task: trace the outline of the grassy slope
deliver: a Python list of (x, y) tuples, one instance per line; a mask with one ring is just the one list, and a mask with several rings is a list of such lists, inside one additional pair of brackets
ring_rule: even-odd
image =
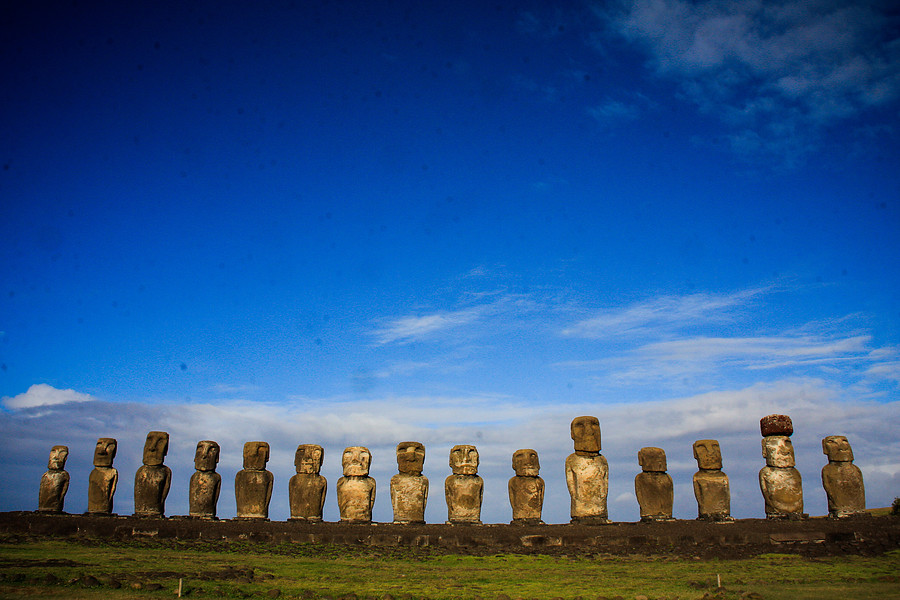
[[(600, 595), (633, 598), (640, 593), (652, 598), (698, 598), (714, 590), (717, 573), (727, 591), (720, 596), (737, 599), (742, 591), (754, 591), (766, 599), (845, 599), (900, 598), (900, 550), (875, 558), (855, 557), (808, 559), (797, 556), (769, 554), (738, 561), (714, 560), (707, 561), (646, 556), (576, 558), (512, 555), (485, 557), (424, 554), (403, 549), (385, 550), (335, 546), (292, 546), (239, 545), (204, 547), (43, 541), (19, 542), (0, 540), (0, 598), (171, 598), (181, 575), (190, 598), (245, 597), (246, 592), (263, 594), (276, 587), (284, 597), (336, 599), (349, 593), (380, 598), (386, 594), (438, 600), (481, 598), (492, 600), (502, 593), (517, 598), (548, 600), (555, 597), (594, 600)], [(106, 584), (92, 589), (69, 581), (90, 574)], [(160, 591), (134, 590), (132, 584), (162, 583)], [(252, 581), (240, 580), (250, 567), (255, 571)], [(123, 583), (120, 589), (109, 588), (110, 577)], [(213, 575), (213, 580), (200, 580), (202, 572)], [(58, 579), (59, 583), (46, 583), (47, 574)]]

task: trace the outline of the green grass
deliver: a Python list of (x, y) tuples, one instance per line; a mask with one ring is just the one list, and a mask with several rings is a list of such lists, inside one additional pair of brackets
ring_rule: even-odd
[[(877, 557), (834, 557), (810, 559), (795, 555), (766, 554), (743, 560), (701, 560), (672, 557), (622, 556), (566, 557), (531, 555), (501, 555), (484, 557), (438, 554), (403, 548), (387, 549), (318, 545), (123, 543), (57, 540), (20, 542), (0, 539), (0, 598), (67, 598), (78, 599), (172, 598), (180, 577), (189, 598), (242, 598), (254, 594), (264, 598), (269, 590), (279, 589), (284, 597), (311, 600), (355, 595), (360, 599), (385, 597), (443, 600), (494, 599), (502, 593), (514, 598), (549, 600), (553, 598), (594, 600), (603, 596), (695, 599), (714, 592), (717, 573), (725, 589), (718, 597), (736, 600), (742, 592), (755, 592), (766, 600), (900, 598), (900, 550)], [(104, 583), (99, 587), (85, 587), (81, 579), (88, 574)], [(133, 584), (161, 583), (162, 590), (134, 589)], [(109, 586), (113, 579), (123, 584), (118, 590)]]

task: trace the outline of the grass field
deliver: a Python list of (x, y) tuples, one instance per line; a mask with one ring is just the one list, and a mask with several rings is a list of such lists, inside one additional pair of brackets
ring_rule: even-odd
[[(641, 595), (654, 599), (742, 598), (787, 599), (872, 599), (900, 598), (900, 550), (877, 557), (834, 557), (810, 559), (795, 555), (767, 554), (744, 560), (702, 560), (671, 557), (626, 556), (559, 557), (528, 555), (503, 555), (480, 557), (429, 553), (410, 549), (378, 549), (342, 546), (239, 544), (115, 543), (92, 541), (21, 541), (0, 539), (0, 598), (118, 599), (176, 597), (180, 579), (183, 598), (230, 598), (269, 597), (342, 600), (371, 599), (494, 600), (499, 597), (548, 600), (553, 598), (595, 600), (599, 597), (633, 599)], [(717, 576), (724, 588), (717, 590)]]

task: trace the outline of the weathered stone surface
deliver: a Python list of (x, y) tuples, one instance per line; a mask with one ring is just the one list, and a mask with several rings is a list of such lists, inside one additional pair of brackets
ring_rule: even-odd
[(343, 476), (338, 481), (336, 487), (338, 504), (341, 522), (354, 523), (367, 523), (371, 522), (376, 490), (376, 483), (374, 479), (368, 476), (371, 459), (369, 448), (358, 446), (345, 448), (342, 458)]
[(64, 469), (68, 454), (68, 447), (63, 445), (56, 445), (51, 448), (48, 461), (48, 471), (43, 474), (39, 489), (38, 512), (58, 513), (63, 511), (65, 497), (69, 484), (69, 475)]
[(693, 476), (693, 487), (698, 506), (698, 519), (717, 521), (733, 520), (730, 515), (730, 489), (728, 476), (722, 471), (722, 459), (719, 444), (715, 439), (697, 440), (693, 445), (694, 457), (697, 461), (699, 469)]
[(789, 437), (785, 435), (772, 435), (762, 438), (762, 452), (766, 460), (767, 465), (760, 470), (759, 477), (760, 488), (765, 502), (765, 510), (767, 518), (801, 518), (803, 514), (803, 503), (802, 484), (800, 472), (795, 468), (793, 448)]
[(793, 432), (793, 427), (791, 418), (786, 415), (773, 414), (763, 417), (760, 421), (761, 435), (764, 437), (772, 435), (779, 435), (790, 436)]
[(289, 500), (292, 520), (319, 522), (323, 517), (323, 510), (327, 489), (327, 479), (319, 473), (324, 459), (324, 450), (321, 445), (311, 444), (302, 444), (297, 447), (295, 455), (295, 464), (296, 474), (289, 480)]
[(150, 431), (147, 436), (143, 452), (143, 464), (137, 471), (135, 475), (134, 500), (135, 516), (163, 516), (165, 502), (171, 483), (171, 470), (163, 464), (168, 449), (169, 437), (168, 432)]
[(194, 517), (207, 518), (215, 518), (217, 513), (217, 503), (221, 488), (221, 476), (215, 471), (220, 455), (220, 448), (217, 442), (209, 440), (198, 441), (195, 452), (195, 472), (191, 477), (189, 487), (189, 515)]
[(672, 478), (666, 473), (667, 466), (665, 453), (663, 449), (655, 447), (645, 447), (638, 451), (638, 461), (643, 470), (635, 477), (635, 491), (640, 509), (640, 516), (642, 521), (672, 520), (674, 491)]
[(270, 449), (268, 443), (260, 441), (246, 442), (243, 449), (243, 469), (237, 473), (235, 478), (236, 516), (241, 519), (268, 519), (268, 509), (272, 494), (274, 479), (273, 474), (265, 469), (269, 456)]
[(117, 448), (117, 441), (112, 438), (99, 438), (95, 448), (93, 463), (95, 467), (89, 476), (88, 487), (88, 507), (87, 512), (93, 514), (111, 514), (113, 510), (113, 498), (117, 484), (118, 474), (116, 469), (112, 467)]
[(428, 479), (421, 474), (424, 466), (425, 452), (424, 445), (418, 442), (402, 442), (397, 445), (396, 454), (399, 472), (390, 479), (390, 492), (393, 511), (393, 522), (398, 523), (424, 523), (429, 484)]
[(540, 465), (538, 456), (536, 451), (532, 449), (519, 449), (512, 455), (512, 466), (516, 474), (508, 483), (508, 490), (514, 524), (537, 524), (542, 523), (541, 519), (544, 496), (544, 481), (539, 476)]
[(445, 496), (448, 509), (448, 524), (458, 523), (481, 524), (480, 518), (483, 495), (483, 479), (476, 474), (479, 463), (479, 456), (476, 447), (471, 445), (456, 445), (450, 450), (449, 463), (453, 473), (445, 479)]
[(825, 437), (822, 441), (823, 453), (827, 455), (829, 462), (823, 468), (821, 473), (822, 481), (827, 497), (829, 516), (839, 518), (865, 513), (865, 494), (862, 474), (860, 469), (853, 463), (853, 453), (848, 440), (845, 436), (834, 435)]
[(601, 437), (599, 421), (596, 417), (582, 416), (574, 419), (571, 424), (571, 434), (574, 444), (575, 452), (567, 457), (565, 464), (566, 481), (571, 499), (570, 512), (572, 523), (594, 524), (608, 522), (607, 500), (608, 492), (608, 464), (606, 458), (600, 453), (601, 445)]

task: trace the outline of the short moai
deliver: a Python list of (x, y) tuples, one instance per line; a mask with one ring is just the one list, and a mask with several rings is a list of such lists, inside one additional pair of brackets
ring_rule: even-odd
[(219, 444), (210, 440), (204, 440), (197, 443), (194, 460), (195, 472), (190, 478), (189, 489), (189, 516), (206, 519), (216, 519), (217, 509), (217, 504), (221, 488), (221, 475), (216, 472), (216, 467), (219, 460), (220, 452)]
[(391, 477), (390, 484), (390, 493), (393, 512), (393, 522), (402, 524), (419, 523), (425, 523), (425, 511), (429, 487), (428, 479), (422, 474), (425, 457), (425, 446), (418, 442), (408, 441), (399, 443), (396, 449), (396, 456), (398, 467), (398, 474)]
[(235, 475), (236, 518), (244, 520), (268, 520), (268, 510), (273, 488), (274, 475), (265, 468), (269, 458), (270, 448), (268, 443), (260, 441), (253, 441), (244, 443), (243, 454), (243, 469)]
[(450, 450), (449, 463), (453, 473), (445, 479), (445, 497), (448, 510), (448, 519), (447, 524), (482, 524), (480, 519), (483, 496), (483, 480), (477, 473), (479, 462), (479, 453), (474, 445), (456, 445)]
[(829, 461), (823, 468), (821, 472), (823, 486), (826, 492), (829, 516), (833, 518), (842, 518), (866, 513), (865, 495), (862, 472), (853, 462), (854, 456), (848, 440), (845, 436), (833, 435), (825, 437), (822, 441), (823, 453), (827, 455)]
[(341, 523), (370, 523), (372, 519), (372, 511), (375, 499), (376, 489), (376, 481), (369, 474), (371, 459), (371, 453), (367, 447), (356, 446), (345, 448), (342, 457), (343, 476), (337, 481), (336, 488), (340, 519)]
[(65, 496), (68, 490), (70, 478), (68, 473), (64, 470), (68, 454), (68, 447), (63, 445), (55, 445), (50, 450), (48, 462), (48, 471), (44, 473), (41, 479), (39, 490), (38, 512), (47, 513), (63, 513)]
[(804, 519), (802, 484), (800, 472), (795, 468), (794, 450), (790, 438), (793, 432), (791, 418), (785, 415), (769, 415), (761, 419), (760, 424), (762, 436), (762, 453), (766, 460), (766, 466), (759, 471), (760, 488), (764, 499), (766, 517), (770, 519)]
[(642, 522), (649, 522), (673, 520), (673, 510), (674, 490), (672, 478), (667, 473), (667, 464), (665, 450), (655, 447), (644, 447), (638, 451), (638, 461), (643, 471), (635, 477), (635, 491), (640, 510), (640, 518)]
[(322, 446), (315, 444), (300, 444), (296, 449), (294, 462), (297, 475), (292, 476), (289, 483), (290, 520), (312, 522), (321, 522), (323, 518), (323, 511), (327, 489), (327, 480), (320, 473), (324, 458), (324, 450)]
[(113, 438), (99, 438), (96, 445), (93, 460), (94, 468), (89, 475), (88, 488), (88, 504), (87, 513), (93, 515), (111, 515), (113, 510), (113, 499), (117, 484), (118, 472), (112, 465), (117, 451), (117, 441)]
[(545, 485), (543, 479), (539, 476), (540, 466), (538, 455), (534, 449), (519, 449), (512, 455), (512, 467), (516, 475), (508, 480), (508, 492), (513, 517), (511, 524), (531, 525), (544, 523), (541, 519)]
[(606, 459), (601, 453), (601, 433), (599, 420), (592, 416), (582, 416), (574, 418), (570, 428), (575, 452), (567, 457), (565, 464), (565, 471), (568, 490), (571, 498), (570, 514), (572, 523), (591, 524), (609, 523), (607, 507), (608, 485), (608, 464)]
[(730, 512), (730, 490), (728, 477), (722, 470), (722, 459), (720, 447), (716, 439), (696, 440), (693, 445), (693, 454), (697, 462), (699, 470), (693, 475), (693, 487), (698, 506), (698, 520), (719, 521), (733, 521)]
[(135, 474), (134, 493), (134, 502), (135, 516), (148, 517), (163, 517), (166, 498), (170, 487), (172, 474), (170, 469), (163, 464), (168, 449), (169, 439), (169, 433), (158, 431), (152, 431), (148, 433), (143, 451), (142, 465)]

